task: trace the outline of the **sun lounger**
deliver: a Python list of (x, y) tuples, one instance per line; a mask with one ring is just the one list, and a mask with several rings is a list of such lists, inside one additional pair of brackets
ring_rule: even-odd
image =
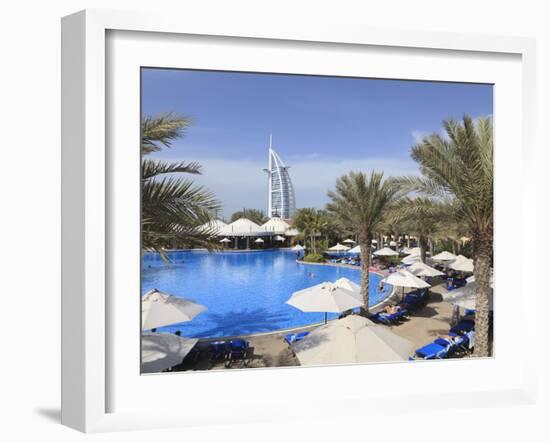
[(296, 333), (287, 334), (284, 339), (289, 345), (290, 345), (303, 339), (310, 333), (306, 331), (307, 332), (302, 332), (295, 334)]
[(196, 346), (194, 346), (184, 358), (184, 362), (188, 363), (195, 364), (199, 358), (201, 353), (201, 350)]
[(228, 356), (229, 352), (228, 343), (225, 341), (216, 341), (210, 343), (209, 346), (210, 360), (214, 362), (226, 360)]
[(475, 327), (475, 323), (473, 321), (467, 320), (461, 320), (460, 322), (452, 327), (451, 327), (450, 331), (454, 333), (464, 334), (468, 332), (473, 331)]
[(450, 346), (443, 346), (433, 342), (420, 348), (415, 351), (416, 355), (424, 359), (440, 359), (445, 357), (449, 355)]
[(387, 325), (392, 325), (396, 323), (396, 321), (392, 320), (387, 313), (379, 312), (371, 316), (369, 319), (376, 323), (379, 323)]
[(388, 325), (397, 324), (408, 317), (408, 310), (402, 307), (400, 310), (394, 313), (379, 312), (373, 315), (370, 319), (376, 322)]
[(247, 351), (249, 347), (249, 342), (241, 339), (239, 339), (230, 341), (229, 348), (229, 360), (243, 359), (247, 358), (246, 357)]
[(410, 310), (415, 310), (413, 309), (419, 308), (423, 306), (427, 303), (428, 299), (428, 293), (426, 289), (422, 291), (418, 291), (407, 293), (403, 298), (400, 304), (403, 308)]

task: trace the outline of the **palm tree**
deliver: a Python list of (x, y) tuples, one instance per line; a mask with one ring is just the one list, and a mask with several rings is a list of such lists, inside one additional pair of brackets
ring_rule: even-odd
[(230, 222), (233, 222), (240, 218), (246, 218), (260, 225), (268, 221), (267, 217), (263, 211), (258, 209), (246, 209), (233, 213), (230, 219)]
[(398, 196), (398, 188), (392, 180), (383, 180), (383, 173), (372, 172), (370, 177), (361, 172), (352, 172), (337, 179), (335, 190), (327, 192), (331, 200), (326, 209), (337, 218), (341, 225), (356, 232), (361, 254), (361, 292), (364, 303), (364, 310), (368, 314), (369, 296), (369, 269), (371, 262), (371, 243), (374, 232), (380, 231), (383, 224), (385, 215)]
[[(201, 166), (195, 162), (171, 162), (142, 158), (142, 173), (141, 177), (142, 189), (142, 250), (158, 252), (166, 259), (165, 249), (169, 247), (204, 247), (210, 249), (218, 248), (219, 244), (215, 240), (215, 232), (202, 226), (213, 220), (212, 214), (219, 208), (219, 204), (212, 194), (202, 187), (194, 185), (192, 181), (173, 176), (178, 173), (193, 174), (201, 174)], [(189, 119), (168, 114), (155, 117), (145, 117), (142, 122), (142, 133), (141, 150), (143, 157), (149, 154), (171, 146), (172, 141), (183, 135), (183, 130), (190, 125)]]
[(296, 210), (293, 226), (299, 230), (304, 235), (304, 239), (309, 241), (309, 247), (307, 247), (313, 254), (317, 254), (317, 243), (316, 238), (327, 232), (330, 225), (326, 215), (323, 211), (312, 208), (303, 208)]
[(442, 122), (447, 136), (435, 133), (423, 138), (422, 142), (412, 147), (412, 158), (419, 163), (423, 177), (412, 177), (401, 180), (411, 190), (440, 199), (453, 196), (457, 204), (456, 217), (466, 227), (473, 246), (474, 272), (477, 286), (475, 327), (476, 333), (474, 356), (489, 356), (489, 304), (490, 274), (493, 252), (493, 130), (491, 118), (481, 118), (474, 122), (470, 116), (464, 115), (462, 122), (451, 120)]
[(420, 255), (422, 262), (426, 263), (426, 254), (430, 240), (433, 241), (437, 235), (445, 226), (454, 221), (453, 213), (453, 205), (449, 202), (445, 202), (426, 197), (403, 197), (392, 208), (389, 217), (393, 222), (401, 222), (404, 230), (417, 237), (421, 253)]

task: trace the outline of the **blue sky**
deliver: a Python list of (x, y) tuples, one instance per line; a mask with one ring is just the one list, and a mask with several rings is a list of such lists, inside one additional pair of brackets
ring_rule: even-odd
[(305, 76), (155, 69), (143, 69), (142, 74), (142, 110), (144, 115), (172, 112), (190, 117), (193, 121), (184, 138), (175, 142), (172, 148), (155, 154), (155, 158), (200, 161), (204, 169), (203, 175), (193, 178), (216, 194), (223, 204), (223, 215), (229, 217), (231, 213), (244, 207), (267, 209), (267, 182), (265, 172), (269, 134), (273, 133), (273, 147), (290, 167), (290, 172), (295, 188), (298, 207), (324, 207), (327, 190), (333, 187), (337, 177), (353, 169), (369, 172), (373, 169), (384, 171), (386, 175), (417, 174), (417, 166), (409, 157), (410, 147), (425, 134), (441, 130), (441, 121), (450, 118), (460, 119), (464, 112), (476, 117), (492, 115), (493, 91), (490, 85)]

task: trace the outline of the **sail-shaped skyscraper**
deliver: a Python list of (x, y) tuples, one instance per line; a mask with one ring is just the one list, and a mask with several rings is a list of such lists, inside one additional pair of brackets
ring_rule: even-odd
[(272, 137), (270, 136), (268, 163), (268, 168), (264, 169), (268, 175), (268, 208), (267, 213), (269, 218), (276, 217), (284, 219), (291, 219), (294, 215), (296, 208), (295, 194), (291, 179), (288, 171), (289, 167), (285, 165), (277, 153), (273, 150), (272, 143)]

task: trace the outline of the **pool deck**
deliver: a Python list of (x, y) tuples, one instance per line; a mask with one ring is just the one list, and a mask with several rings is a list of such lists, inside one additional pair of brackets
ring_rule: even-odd
[[(213, 364), (209, 363), (206, 350), (209, 342), (221, 339), (201, 339), (197, 345), (204, 350), (198, 360), (191, 364), (186, 361), (173, 369), (173, 371), (202, 370), (236, 368), (254, 368), (299, 366), (299, 362), (288, 345), (284, 340), (284, 336), (291, 330), (284, 330), (280, 331), (243, 336), (239, 336), (250, 342), (250, 352), (247, 365), (238, 360), (229, 367), (222, 362)], [(441, 282), (430, 289), (430, 298), (428, 303), (422, 308), (414, 312), (408, 321), (390, 327), (391, 331), (413, 343), (415, 349), (420, 347), (432, 341), (438, 335), (445, 334), (449, 331), (452, 314), (452, 304), (443, 301), (441, 294), (445, 292), (444, 283)], [(318, 323), (294, 329), (291, 332), (310, 331), (323, 323)]]

